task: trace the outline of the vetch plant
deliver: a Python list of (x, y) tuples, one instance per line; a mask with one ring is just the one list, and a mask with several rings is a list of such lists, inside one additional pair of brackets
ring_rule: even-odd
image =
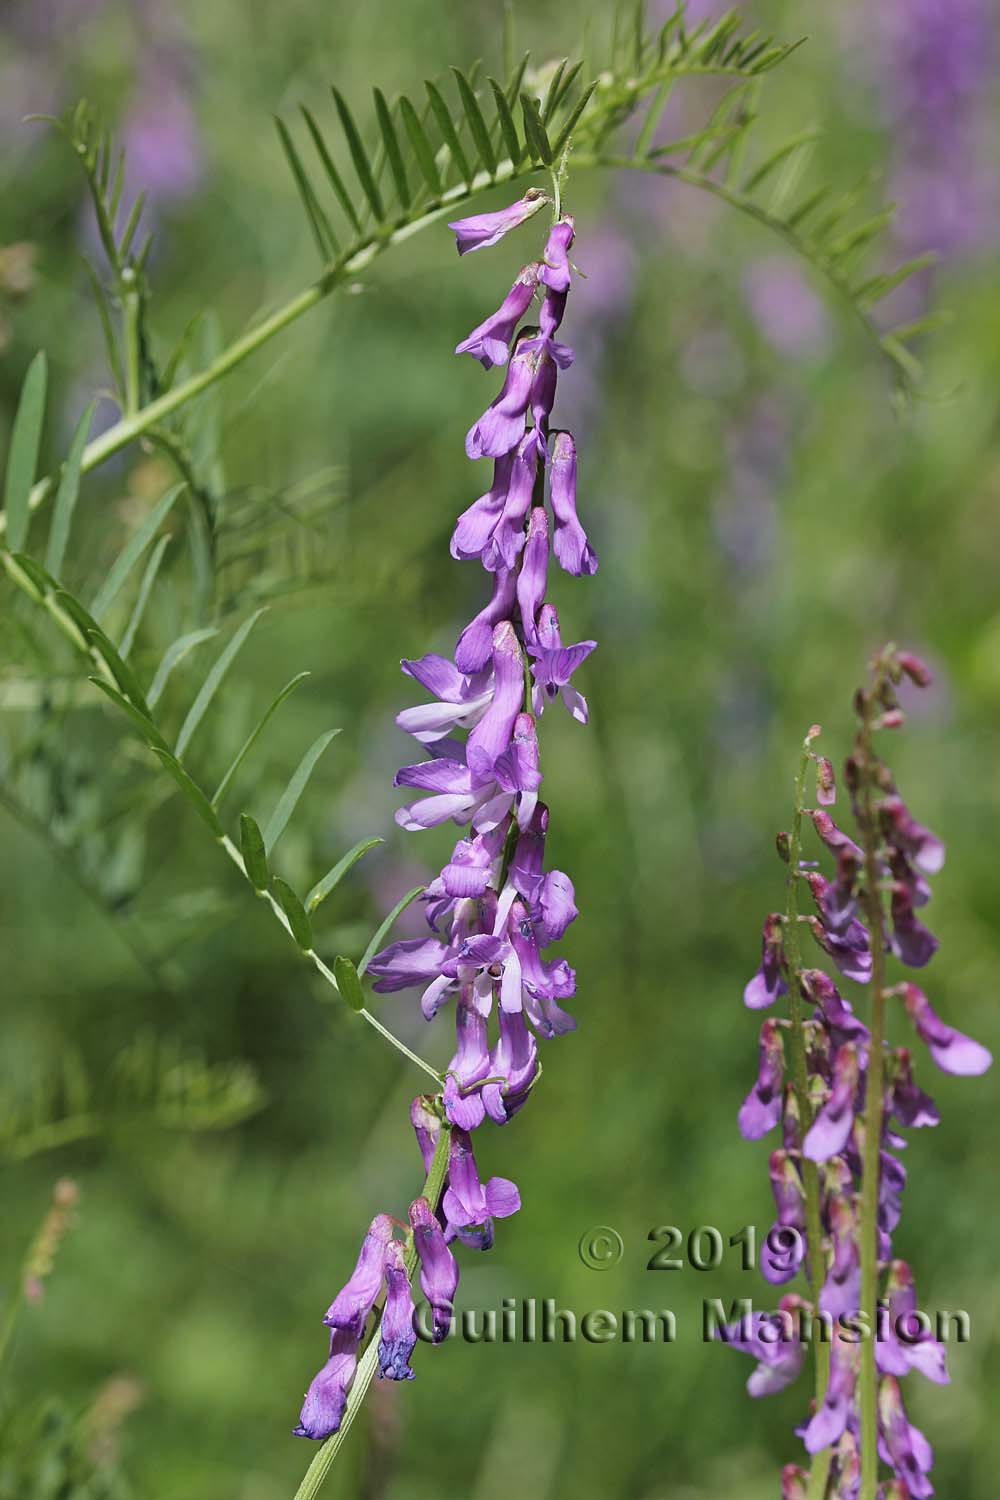
[[(916, 1318), (917, 1300), (912, 1269), (893, 1255), (892, 1235), (899, 1221), (906, 1171), (897, 1153), (906, 1145), (899, 1130), (938, 1125), (938, 1108), (915, 1080), (910, 1046), (891, 1046), (886, 1036), (893, 1010), (906, 1017), (937, 1067), (954, 1075), (981, 1075), (993, 1061), (987, 1049), (941, 1019), (923, 989), (909, 979), (895, 983), (887, 968), (893, 959), (909, 969), (924, 969), (937, 951), (937, 940), (918, 915), (930, 900), (930, 883), (944, 865), (944, 844), (912, 816), (879, 749), (880, 737), (904, 724), (896, 690), (903, 679), (924, 689), (932, 678), (921, 659), (888, 645), (872, 662), (870, 681), (854, 697), (858, 729), (843, 775), (857, 838), (839, 827), (828, 810), (837, 799), (833, 766), (812, 748), (821, 731), (814, 725), (805, 740), (796, 780), (792, 829), (778, 835), (778, 852), (788, 866), (786, 907), (765, 920), (761, 965), (744, 990), (745, 1005), (760, 1010), (787, 998), (788, 1018), (767, 1017), (761, 1026), (759, 1077), (738, 1114), (744, 1138), (757, 1140), (781, 1126), (782, 1144), (770, 1156), (770, 1177), (778, 1217), (762, 1254), (761, 1269), (770, 1284), (786, 1284), (802, 1269), (809, 1283), (809, 1299), (787, 1293), (776, 1314), (756, 1314), (723, 1336), (759, 1362), (747, 1385), (753, 1397), (780, 1390), (800, 1374), (807, 1340), (815, 1346), (815, 1400), (799, 1433), (811, 1458), (810, 1470), (790, 1464), (782, 1476), (785, 1500), (822, 1500), (829, 1494), (866, 1500), (920, 1500), (933, 1494), (931, 1444), (906, 1416), (898, 1379), (914, 1369), (936, 1383), (948, 1382), (944, 1348)], [(867, 1022), (858, 1015), (826, 968), (810, 966), (810, 938), (845, 979), (868, 990)], [(803, 836), (808, 820), (827, 854), (826, 862), (807, 858)], [(810, 767), (815, 771), (815, 806), (807, 806)], [(881, 1465), (894, 1476), (880, 1487)]]

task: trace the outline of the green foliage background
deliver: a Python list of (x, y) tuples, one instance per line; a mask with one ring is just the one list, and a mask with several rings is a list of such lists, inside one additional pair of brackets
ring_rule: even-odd
[[(647, 1273), (650, 1227), (770, 1223), (765, 1147), (741, 1142), (734, 1116), (756, 1067), (756, 1022), (740, 1004), (765, 911), (782, 899), (772, 833), (786, 822), (797, 743), (816, 719), (835, 760), (849, 743), (851, 692), (869, 652), (890, 636), (929, 656), (939, 680), (893, 751), (903, 793), (950, 848), (932, 911), (942, 946), (927, 987), (944, 1016), (995, 1048), (1000, 625), (998, 570), (1000, 299), (994, 259), (935, 273), (934, 296), (954, 319), (927, 339), (925, 394), (904, 426), (892, 414), (885, 368), (842, 308), (827, 300), (825, 338), (797, 359), (780, 354), (747, 309), (746, 268), (777, 250), (766, 231), (680, 185), (570, 175), (579, 264), (611, 223), (631, 242), (633, 288), (605, 322), (599, 269), (575, 288), (567, 337), (588, 351), (563, 382), (595, 381), (581, 447), (581, 509), (602, 558), (596, 579), (555, 584), (566, 635), (601, 640), (585, 671), (591, 729), (547, 713), (542, 734), (552, 858), (574, 876), (581, 915), (564, 948), (578, 970), (578, 1033), (544, 1049), (545, 1082), (510, 1127), (482, 1138), (481, 1166), (517, 1178), (525, 1205), (486, 1258), (463, 1257), (462, 1299), (470, 1307), (535, 1295), (574, 1309), (672, 1307), (680, 1333), (673, 1348), (448, 1346), (419, 1352), (415, 1383), (375, 1391), (341, 1458), (330, 1493), (423, 1497), (596, 1494), (659, 1500), (774, 1496), (807, 1400), (807, 1381), (761, 1405), (744, 1397), (745, 1362), (700, 1339), (701, 1298), (768, 1294), (730, 1255), (722, 1272)], [(83, 1206), (42, 1302), (23, 1318), (9, 1389), (24, 1403), (55, 1396), (79, 1411), (111, 1377), (134, 1376), (145, 1394), (120, 1440), (136, 1495), (280, 1500), (291, 1495), (311, 1451), (287, 1435), (324, 1343), (319, 1321), (374, 1211), (402, 1213), (420, 1178), (406, 1110), (422, 1079), (321, 988), (176, 795), (151, 813), (143, 888), (95, 901), (53, 841), (1, 806), (5, 1097), (22, 1098), (28, 1077), (78, 1059), (97, 1086), (135, 1036), (160, 1035), (215, 1062), (239, 1057), (254, 1066), (267, 1106), (235, 1127), (199, 1135), (123, 1120), (102, 1137), (5, 1165), (0, 1274), (7, 1289), (57, 1175), (80, 1182)], [(392, 715), (411, 699), (397, 660), (449, 645), (484, 587), (475, 568), (448, 559), (452, 519), (479, 492), (461, 440), (495, 384), (449, 351), (498, 299), (537, 230), (460, 265), (443, 225), (380, 261), (354, 295), (334, 297), (222, 387), (223, 454), (230, 493), (280, 495), (307, 481), (329, 502), (290, 558), (271, 544), (231, 570), (229, 606), (245, 611), (267, 569), (296, 580), (259, 623), (193, 757), (213, 785), (251, 722), (294, 670), (313, 673), (273, 726), (243, 802), (262, 819), (305, 746), (326, 728), (341, 726), (283, 843), (284, 869), (302, 884), (367, 833), (388, 841), (356, 867), (325, 917), (324, 942), (356, 957), (391, 901), (434, 871), (451, 833), (414, 838), (393, 828), (391, 776), (406, 748)], [(268, 116), (305, 103), (326, 112), (331, 78), (359, 105), (369, 78), (391, 91), (498, 47), (495, 8), (434, 0), (330, 10), (302, 1), (259, 8), (221, 1), (175, 8), (193, 55), (203, 174), (198, 192), (160, 215), (154, 326), (174, 335), (206, 304), (229, 333), (315, 275), (314, 249)], [(914, 1263), (923, 1307), (969, 1309), (974, 1340), (952, 1354), (952, 1386), (908, 1385), (911, 1413), (936, 1444), (938, 1493), (984, 1500), (994, 1493), (1000, 1440), (987, 1415), (997, 1361), (994, 1081), (945, 1079), (919, 1054), (920, 1078), (942, 1105), (941, 1128), (914, 1136), (898, 1251)], [(28, 358), (44, 346), (55, 393), (45, 451), (57, 463), (91, 388), (104, 382), (99, 328), (77, 257), (85, 201), (72, 157), (56, 137), (27, 126), (7, 136), (0, 171), (0, 244), (35, 243), (35, 287), (5, 308), (0, 421), (8, 425)], [(777, 141), (814, 120), (825, 129), (812, 170), (849, 183), (890, 153), (873, 94), (852, 76), (830, 21), (794, 0), (756, 7), (750, 22), (813, 38), (769, 85), (767, 127)], [(69, 581), (101, 575), (142, 503), (170, 482), (163, 459), (131, 452), (85, 481)], [(109, 5), (79, 30), (49, 37), (68, 102), (83, 93), (114, 115), (134, 82), (141, 38), (129, 7)], [(758, 530), (729, 472), (728, 447), (776, 416), (788, 434)], [(579, 17), (542, 0), (518, 18), (537, 59), (574, 49)], [(381, 1002), (380, 1015), (441, 1065), (450, 1053), (446, 1021), (428, 1033), (409, 995)], [(61, 721), (67, 758), (113, 740), (104, 706), (85, 695)], [(593, 1224), (615, 1226), (626, 1244), (622, 1265), (598, 1275), (579, 1261), (578, 1237)], [(4, 584), (2, 686), (9, 697), (28, 661)], [(742, 563), (722, 543), (731, 507), (750, 518)], [(70, 811), (89, 805), (88, 768), (67, 793)]]

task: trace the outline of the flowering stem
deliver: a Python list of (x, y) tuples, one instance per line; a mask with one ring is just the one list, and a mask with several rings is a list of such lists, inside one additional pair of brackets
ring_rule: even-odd
[[(378, 1360), (380, 1319), (372, 1329), (369, 1340), (359, 1361), (355, 1377), (348, 1394), (339, 1430), (325, 1442), (313, 1459), (295, 1495), (294, 1500), (313, 1500), (324, 1482), (370, 1386)], [(421, 1194), (436, 1212), (448, 1167), (450, 1127), (442, 1121), (433, 1157)], [(416, 1271), (418, 1258), (411, 1231), (405, 1258), (406, 1271), (411, 1281)]]
[(862, 1341), (860, 1377), (861, 1471), (860, 1500), (875, 1500), (878, 1481), (878, 1428), (875, 1344), (878, 1280), (878, 1216), (880, 1156), (883, 1121), (883, 1053), (885, 1022), (884, 948), (883, 915), (878, 866), (878, 835), (873, 804), (872, 753), (872, 714), (879, 686), (862, 697), (862, 724), (858, 742), (861, 781), (862, 841), (864, 856), (864, 894), (872, 954), (870, 1038), (865, 1100), (860, 1239), (861, 1283), (861, 1312), (868, 1317), (871, 1337)]
[[(443, 1079), (440, 1073), (408, 1047), (364, 1007), (357, 1013), (375, 1030), (399, 1052), (433, 1079), (438, 1087), (443, 1087)], [(313, 965), (330, 986), (339, 994), (339, 988), (334, 973), (313, 948), (303, 954)], [(260, 891), (259, 895), (269, 904), (273, 913), (289, 935), (293, 936), (288, 918), (277, 900), (267, 891)], [(240, 852), (228, 836), (223, 836), (220, 842), (225, 851), (245, 876), (247, 872)]]
[[(796, 778), (793, 819), (789, 838), (786, 919), (784, 935), (784, 949), (789, 971), (789, 1007), (791, 1023), (792, 1074), (799, 1114), (800, 1146), (812, 1122), (801, 998), (802, 959), (799, 932), (798, 892), (806, 777), (811, 757), (810, 747), (815, 734), (812, 730), (804, 741)], [(802, 1156), (802, 1165), (807, 1231), (808, 1271), (814, 1299), (818, 1297), (825, 1276), (818, 1171), (816, 1163)], [(810, 1473), (808, 1500), (824, 1500), (832, 1451), (827, 1447), (815, 1456)], [(830, 1354), (828, 1345), (820, 1339), (814, 1340), (816, 1405), (821, 1406), (825, 1396), (829, 1372)]]

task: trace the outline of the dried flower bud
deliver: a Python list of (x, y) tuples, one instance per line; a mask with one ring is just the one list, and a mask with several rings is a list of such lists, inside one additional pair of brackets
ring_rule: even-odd
[(818, 804), (822, 806), (829, 806), (834, 804), (836, 800), (836, 785), (833, 765), (827, 757), (818, 757), (816, 763), (816, 796)]
[(776, 848), (779, 858), (786, 864), (790, 863), (790, 834), (786, 831), (779, 831), (776, 836)]

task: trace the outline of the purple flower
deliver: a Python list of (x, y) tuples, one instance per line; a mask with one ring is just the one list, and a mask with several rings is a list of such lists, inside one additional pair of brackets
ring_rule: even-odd
[(544, 508), (537, 507), (531, 511), (523, 559), (517, 583), (517, 599), (526, 641), (530, 645), (534, 643), (536, 635), (536, 619), (546, 591), (549, 549), (548, 518)]
[(903, 884), (894, 884), (891, 897), (892, 932), (891, 949), (903, 963), (911, 967), (922, 967), (929, 963), (939, 946), (938, 939), (916, 918), (910, 894)]
[(292, 1434), (318, 1441), (324, 1440), (339, 1430), (347, 1398), (356, 1370), (358, 1337), (347, 1328), (337, 1328), (332, 1332), (329, 1359), (312, 1381), (305, 1396), (298, 1423)]
[(483, 675), (471, 675), (441, 656), (429, 654), (415, 661), (403, 660), (402, 669), (436, 697), (439, 701), (402, 711), (396, 718), (397, 725), (422, 743), (429, 744), (446, 736), (455, 728), (468, 728), (478, 722), (491, 704), (494, 689)]
[(389, 945), (371, 960), (367, 972), (376, 977), (372, 988), (379, 993), (390, 993), (424, 984), (438, 976), (442, 964), (449, 951), (445, 944), (434, 938), (400, 940)]
[(762, 959), (759, 969), (744, 989), (744, 1004), (753, 1009), (768, 1007), (789, 990), (783, 971), (784, 960), (783, 956), (782, 917), (776, 913), (770, 913), (765, 921), (763, 930)]
[(855, 1015), (849, 1002), (841, 996), (835, 985), (826, 973), (820, 970), (810, 969), (801, 971), (802, 989), (807, 999), (817, 1006), (837, 1042), (849, 1040), (867, 1042), (870, 1034), (866, 1025)]
[(414, 1304), (402, 1246), (399, 1241), (393, 1240), (387, 1245), (385, 1254), (386, 1300), (379, 1331), (380, 1335), (378, 1354), (380, 1376), (395, 1380), (414, 1379), (414, 1373), (409, 1363), (416, 1341), (414, 1321)]
[(914, 1328), (906, 1322), (917, 1310), (917, 1299), (912, 1273), (908, 1264), (900, 1259), (889, 1264), (886, 1291), (888, 1303), (887, 1336), (875, 1341), (875, 1355), (878, 1369), (886, 1375), (903, 1376), (913, 1369), (918, 1370), (934, 1383), (949, 1384), (945, 1347), (920, 1325)]
[(474, 329), (467, 338), (456, 346), (455, 354), (470, 352), (486, 369), (507, 363), (510, 343), (518, 322), (531, 304), (538, 284), (541, 267), (538, 262), (532, 262), (521, 270), (510, 291), (497, 311)]
[(962, 1076), (975, 1076), (984, 1073), (992, 1064), (992, 1056), (987, 1049), (972, 1039), (947, 1025), (937, 1016), (924, 993), (915, 985), (908, 983), (903, 988), (904, 1004), (921, 1040), (926, 1044), (936, 1065), (945, 1072)]
[(433, 1343), (440, 1343), (450, 1330), (453, 1311), (453, 1303), (459, 1277), (457, 1262), (446, 1244), (443, 1230), (426, 1198), (418, 1197), (409, 1207), (409, 1217), (414, 1237), (414, 1243), (421, 1266), (420, 1279), (421, 1290), (433, 1310)]
[(772, 1018), (766, 1018), (761, 1027), (759, 1049), (759, 1072), (757, 1081), (744, 1102), (739, 1112), (738, 1122), (741, 1133), (746, 1139), (759, 1139), (775, 1127), (781, 1118), (784, 1053), (780, 1023)]
[(932, 1098), (917, 1086), (912, 1073), (912, 1059), (908, 1048), (895, 1049), (891, 1091), (889, 1098), (889, 1109), (901, 1125), (910, 1128), (936, 1126), (940, 1120), (939, 1112)]
[(553, 551), (562, 569), (575, 576), (592, 575), (597, 571), (598, 559), (589, 542), (577, 515), (576, 502), (577, 460), (575, 442), (571, 433), (559, 430), (554, 435), (551, 459), (550, 499), (554, 518)]
[(580, 723), (587, 723), (588, 713), (586, 698), (570, 685), (572, 676), (576, 669), (596, 647), (597, 641), (585, 641), (573, 646), (562, 647), (558, 615), (554, 606), (545, 602), (538, 613), (535, 640), (528, 645), (528, 652), (534, 659), (532, 670), (535, 682), (532, 694), (532, 703), (536, 715), (540, 717), (547, 702), (552, 703), (559, 694), (572, 716)]
[(902, 799), (897, 796), (890, 796), (882, 801), (879, 808), (880, 820), (886, 839), (910, 859), (923, 874), (932, 875), (940, 872), (945, 860), (945, 847), (942, 841), (929, 830), (912, 818)]
[(515, 603), (516, 577), (514, 569), (500, 568), (495, 572), (493, 590), (490, 600), (462, 632), (457, 643), (455, 653), (455, 664), (459, 671), (476, 673), (486, 666), (490, 658), (494, 628), (500, 622), (507, 619)]
[(454, 231), (459, 255), (494, 245), (506, 234), (523, 223), (541, 208), (547, 200), (545, 194), (534, 188), (528, 190), (522, 198), (502, 210), (475, 215), (449, 223), (448, 227)]
[(933, 1495), (933, 1486), (926, 1477), (933, 1465), (933, 1451), (921, 1431), (908, 1422), (897, 1380), (891, 1375), (885, 1375), (879, 1385), (878, 1406), (882, 1454), (896, 1472), (896, 1476), (904, 1481), (913, 1500), (922, 1500)]
[(855, 1211), (846, 1197), (831, 1197), (829, 1203), (830, 1229), (833, 1241), (833, 1257), (819, 1297), (819, 1309), (837, 1318), (858, 1312), (860, 1305), (860, 1259)]
[(499, 1039), (490, 1053), (489, 1075), (492, 1081), (483, 1085), (481, 1095), (486, 1113), (498, 1124), (505, 1124), (524, 1103), (538, 1075), (537, 1044), (526, 1023), (523, 1012), (509, 1012), (501, 1007), (498, 1012)]
[(484, 1186), (480, 1181), (471, 1140), (466, 1130), (456, 1127), (452, 1129), (449, 1147), (449, 1185), (445, 1193), (442, 1205), (448, 1225), (458, 1231), (486, 1225), (492, 1218), (505, 1218), (518, 1211), (521, 1205), (519, 1191), (514, 1183), (504, 1178), (492, 1176)]
[(815, 1454), (839, 1440), (846, 1428), (853, 1403), (859, 1363), (859, 1346), (848, 1344), (835, 1334), (831, 1347), (830, 1372), (824, 1401), (802, 1433), (807, 1452)]
[[(804, 1258), (806, 1245), (805, 1198), (801, 1179), (796, 1165), (788, 1151), (781, 1149), (772, 1152), (769, 1161), (769, 1175), (777, 1213), (776, 1221), (765, 1240), (761, 1253), (760, 1266), (763, 1275), (770, 1284), (784, 1284), (794, 1278)], [(784, 1236), (775, 1232), (782, 1230), (795, 1231)]]
[(843, 932), (831, 932), (818, 918), (811, 918), (808, 923), (817, 944), (832, 957), (836, 965), (847, 978), (862, 984), (867, 983), (871, 976), (872, 962), (868, 932), (862, 923), (856, 919), (851, 920)]
[(518, 336), (501, 391), (482, 416), (469, 430), (466, 440), (466, 453), (469, 458), (500, 457), (516, 448), (525, 434), (525, 419), (530, 406), (536, 422), (535, 444), (554, 401), (556, 378), (556, 363), (550, 341), (538, 338), (536, 329), (526, 329)]
[[(443, 1097), (446, 1113), (453, 1126), (469, 1129), (476, 1129), (484, 1119), (485, 1109), (480, 1092), (474, 1087), (489, 1075), (490, 1057), (485, 1019), (478, 1008), (461, 996), (456, 1007), (456, 1051), (448, 1067)], [(451, 1140), (452, 1152), (454, 1148), (454, 1131)]]
[(737, 1322), (716, 1328), (713, 1336), (728, 1346), (752, 1357), (757, 1363), (747, 1382), (748, 1393), (756, 1399), (781, 1391), (797, 1378), (801, 1370), (804, 1357), (804, 1346), (795, 1327), (794, 1311), (802, 1305), (800, 1299), (791, 1295), (783, 1298), (776, 1313), (754, 1311)]
[(355, 1340), (359, 1339), (382, 1285), (385, 1248), (392, 1236), (392, 1221), (386, 1214), (380, 1214), (373, 1219), (366, 1234), (352, 1276), (335, 1298), (323, 1321), (329, 1326), (353, 1333)]
[(849, 850), (860, 867), (863, 862), (864, 857), (862, 849), (835, 824), (831, 816), (820, 808), (811, 812), (811, 819), (818, 835), (830, 851), (839, 857), (842, 850)]
[(430, 1171), (441, 1127), (440, 1117), (432, 1107), (432, 1096), (417, 1095), (411, 1103), (410, 1117), (420, 1151), (425, 1173)]
[(843, 1151), (851, 1131), (860, 1070), (857, 1046), (849, 1042), (839, 1047), (834, 1063), (833, 1085), (827, 1100), (818, 1113), (803, 1142), (803, 1155), (814, 1161), (823, 1162)]
[(540, 273), (540, 280), (555, 293), (565, 293), (569, 289), (571, 277), (568, 252), (574, 238), (575, 228), (573, 217), (567, 215), (555, 223), (550, 230), (544, 254), (544, 263)]

